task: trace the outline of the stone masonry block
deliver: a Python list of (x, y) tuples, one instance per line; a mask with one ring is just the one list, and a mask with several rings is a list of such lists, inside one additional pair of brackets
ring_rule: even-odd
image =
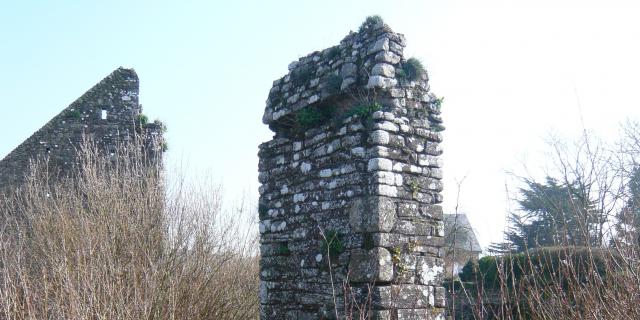
[(378, 63), (373, 67), (372, 72), (373, 75), (378, 75), (386, 77), (391, 78), (395, 77), (395, 68), (393, 65), (385, 63)]
[(435, 306), (435, 302), (434, 287), (426, 285), (404, 284), (399, 285), (377, 286), (372, 288), (371, 294), (373, 307), (381, 309), (422, 309)]
[(396, 204), (392, 199), (385, 197), (380, 197), (373, 196), (355, 199), (354, 199), (349, 209), (349, 223), (354, 232), (388, 232), (392, 230), (396, 222)]
[(369, 79), (368, 83), (367, 84), (367, 88), (380, 88), (385, 89), (393, 87), (397, 85), (397, 80), (393, 78), (389, 78), (379, 75), (372, 75)]
[(388, 282), (393, 279), (393, 265), (390, 252), (384, 248), (377, 247), (370, 250), (359, 249), (352, 251), (349, 263), (349, 274), (351, 282), (359, 283)]
[(402, 285), (398, 285), (392, 286), (392, 290), (396, 295), (396, 304), (398, 308), (422, 308), (434, 306), (434, 290), (433, 286), (404, 284)]
[(429, 285), (433, 285), (441, 283), (444, 275), (444, 268), (441, 260), (437, 260), (433, 257), (423, 256), (418, 256), (416, 264), (416, 273), (419, 284)]
[(370, 171), (380, 170), (383, 171), (392, 171), (393, 164), (391, 160), (383, 158), (375, 158), (369, 160), (367, 168), (369, 172)]

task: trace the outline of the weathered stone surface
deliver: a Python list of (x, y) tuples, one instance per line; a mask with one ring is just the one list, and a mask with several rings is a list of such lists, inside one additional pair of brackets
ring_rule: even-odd
[(366, 87), (369, 89), (374, 88), (378, 88), (385, 89), (393, 87), (397, 85), (397, 80), (393, 78), (389, 78), (379, 75), (374, 75), (370, 77)]
[(435, 305), (435, 300), (434, 287), (432, 286), (409, 284), (401, 284), (399, 285), (393, 285), (377, 286), (372, 288), (372, 301), (374, 308), (389, 309), (426, 309)]
[(351, 281), (357, 283), (390, 282), (393, 278), (393, 267), (391, 255), (387, 249), (377, 247), (370, 250), (365, 250), (359, 249), (352, 251), (349, 264), (349, 273)]
[(436, 285), (441, 284), (444, 276), (444, 267), (441, 260), (439, 264), (436, 259), (437, 258), (432, 257), (418, 256), (416, 263), (416, 273), (418, 280), (418, 284), (431, 285)]
[(367, 169), (369, 170), (367, 171), (374, 171), (378, 170), (385, 171), (392, 171), (392, 169), (393, 165), (391, 160), (383, 158), (375, 158), (369, 160)]
[(396, 224), (394, 231), (403, 234), (408, 235), (431, 236), (434, 234), (434, 228), (431, 223), (427, 221), (413, 220), (399, 220)]
[(389, 51), (382, 51), (377, 53), (375, 57), (375, 61), (391, 63), (392, 64), (396, 64), (400, 62), (401, 58), (401, 56)]
[(443, 214), (442, 207), (434, 205), (426, 204), (421, 204), (413, 202), (404, 202), (398, 204), (398, 217), (407, 218), (431, 218), (437, 220), (442, 220)]
[[(419, 77), (413, 81), (398, 77), (397, 72), (405, 60), (402, 52), (405, 41), (403, 36), (392, 32), (388, 26), (380, 24), (349, 35), (337, 46), (313, 53), (290, 65), (290, 73), (273, 82), (262, 120), (276, 133), (272, 141), (261, 144), (259, 154), (260, 207), (261, 261), (260, 278), (266, 285), (261, 288), (261, 319), (319, 319), (329, 315), (334, 301), (344, 302), (340, 286), (335, 299), (331, 282), (350, 281), (354, 296), (361, 301), (365, 301), (370, 287), (375, 319), (410, 319), (411, 314), (422, 314), (434, 318), (443, 311), (441, 306), (436, 307), (434, 288), (440, 288), (441, 274), (437, 272), (442, 263), (439, 255), (443, 237), (440, 229), (442, 192), (440, 161), (442, 135), (433, 129), (439, 119), (439, 109), (431, 107), (436, 98), (430, 94), (426, 76)], [(305, 116), (313, 117), (316, 111), (328, 112), (328, 119), (307, 124), (297, 123)], [(371, 113), (368, 107), (377, 107)]]
[(410, 308), (414, 309), (419, 308), (434, 307), (434, 287), (423, 285), (415, 285), (407, 284), (405, 285), (396, 285), (392, 286), (392, 290), (396, 295), (396, 300), (395, 302), (398, 308), (402, 309), (406, 309)]
[(341, 84), (340, 90), (344, 90), (352, 86), (352, 85), (356, 83), (356, 79), (354, 77), (350, 77), (348, 78), (344, 78)]
[(382, 38), (377, 40), (373, 45), (369, 51), (369, 54), (375, 53), (381, 51), (389, 51), (390, 49), (389, 45), (389, 40), (386, 36)]
[(395, 68), (393, 65), (386, 63), (378, 63), (373, 67), (372, 71), (372, 75), (377, 75), (389, 78), (391, 78), (395, 77)]
[(357, 74), (357, 65), (354, 63), (347, 63), (343, 64), (340, 70), (340, 75), (344, 80), (344, 78), (355, 77)]
[(388, 232), (392, 230), (395, 224), (396, 218), (395, 210), (396, 211), (395, 204), (392, 199), (385, 197), (373, 197), (354, 199), (349, 210), (349, 223), (354, 232)]

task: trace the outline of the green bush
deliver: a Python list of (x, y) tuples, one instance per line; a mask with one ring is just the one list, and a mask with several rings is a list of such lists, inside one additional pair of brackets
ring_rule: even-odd
[(139, 114), (136, 118), (136, 123), (142, 126), (148, 124), (148, 117), (144, 114)]
[(321, 123), (325, 118), (323, 114), (316, 108), (311, 107), (307, 107), (300, 110), (296, 113), (296, 117), (297, 123), (302, 129), (307, 129), (315, 126)]
[(566, 269), (575, 271), (581, 281), (585, 279), (592, 271), (603, 277), (606, 277), (606, 257), (603, 249), (591, 249), (584, 247), (545, 247), (527, 252), (495, 257), (491, 256), (485, 256), (476, 262), (470, 261), (464, 266), (460, 276), (461, 281), (478, 281), (484, 288), (499, 288), (502, 282), (511, 288), (515, 282), (516, 285), (524, 284), (532, 279), (542, 284), (553, 283), (555, 274)]
[(354, 106), (345, 111), (339, 109), (335, 106), (331, 105), (315, 106), (308, 106), (296, 112), (291, 122), (288, 124), (289, 132), (294, 135), (300, 135), (310, 129), (330, 122), (336, 125), (342, 120), (351, 116), (358, 116), (364, 119), (370, 119), (373, 112), (378, 111), (382, 109), (382, 105), (377, 102), (372, 102), (372, 103)]
[(409, 58), (406, 62), (402, 63), (401, 68), (397, 74), (399, 77), (409, 79), (407, 80), (413, 81), (417, 80), (423, 75), (425, 71), (424, 67), (422, 63), (419, 59), (415, 58)]
[(365, 20), (361, 25), (359, 29), (359, 32), (367, 31), (372, 29), (375, 26), (379, 24), (384, 23), (383, 19), (378, 15), (371, 15), (373, 16), (368, 16)]

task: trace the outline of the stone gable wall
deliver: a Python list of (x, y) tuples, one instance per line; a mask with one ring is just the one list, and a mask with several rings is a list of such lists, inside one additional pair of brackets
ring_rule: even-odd
[(89, 137), (109, 156), (115, 152), (116, 145), (133, 138), (137, 130), (149, 139), (161, 138), (160, 124), (148, 124), (142, 127), (135, 124), (143, 109), (138, 101), (139, 89), (139, 80), (134, 70), (130, 69), (119, 68), (96, 85), (62, 111), (0, 161), (0, 192), (13, 190), (21, 184), (30, 167), (30, 163), (37, 159), (47, 159), (49, 169), (53, 176), (64, 176), (73, 166), (76, 162), (77, 151), (83, 143), (83, 139)]
[[(426, 72), (413, 81), (402, 76), (404, 36), (393, 32), (388, 26), (378, 22), (348, 36), (336, 47), (313, 53), (289, 65), (290, 73), (273, 83), (263, 119), (275, 133), (274, 139), (259, 146), (259, 155), (261, 260), (260, 279), (261, 319), (332, 319), (337, 308), (340, 317), (348, 315), (352, 300), (365, 306), (374, 319), (424, 319), (441, 317), (445, 301), (444, 289), (441, 285), (443, 264), (440, 254), (444, 232), (441, 204), (442, 178), (439, 144), (442, 140), (439, 101), (430, 93)], [(306, 109), (321, 111), (332, 110), (325, 119), (310, 127), (297, 125)], [(356, 108), (376, 105), (367, 112), (351, 112)]]

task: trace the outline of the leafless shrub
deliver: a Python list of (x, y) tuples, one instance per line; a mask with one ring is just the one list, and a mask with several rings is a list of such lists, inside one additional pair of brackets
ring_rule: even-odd
[[(88, 142), (79, 153), (78, 164), (70, 178), (50, 182), (45, 162), (35, 165), (27, 183), (14, 195), (2, 198), (0, 204), (0, 319), (250, 319), (258, 317), (258, 261), (255, 238), (240, 220), (226, 218), (222, 209), (219, 189), (189, 190), (181, 185), (166, 187), (159, 167), (150, 163), (140, 145), (135, 143), (120, 147), (115, 157), (104, 157)], [(241, 213), (246, 216), (247, 211), (244, 207)]]
[[(514, 252), (507, 250), (496, 256), (488, 256), (466, 266), (460, 280), (451, 283), (453, 291), (458, 293), (451, 316), (456, 319), (639, 319), (640, 312), (637, 306), (640, 301), (640, 286), (637, 223), (638, 207), (638, 161), (640, 132), (638, 123), (629, 122), (623, 128), (624, 136), (615, 148), (598, 140), (591, 134), (585, 132), (579, 141), (572, 145), (556, 139), (550, 141), (554, 168), (546, 174), (553, 177), (573, 194), (571, 187), (578, 186), (588, 201), (578, 201), (572, 196), (562, 199), (540, 195), (553, 208), (562, 208), (561, 221), (551, 221), (558, 228), (552, 244), (540, 244), (535, 241), (524, 242), (524, 248)], [(576, 236), (580, 236), (582, 246), (576, 246)], [(508, 244), (495, 248), (514, 248)], [(582, 217), (579, 213), (588, 213), (590, 217)]]

